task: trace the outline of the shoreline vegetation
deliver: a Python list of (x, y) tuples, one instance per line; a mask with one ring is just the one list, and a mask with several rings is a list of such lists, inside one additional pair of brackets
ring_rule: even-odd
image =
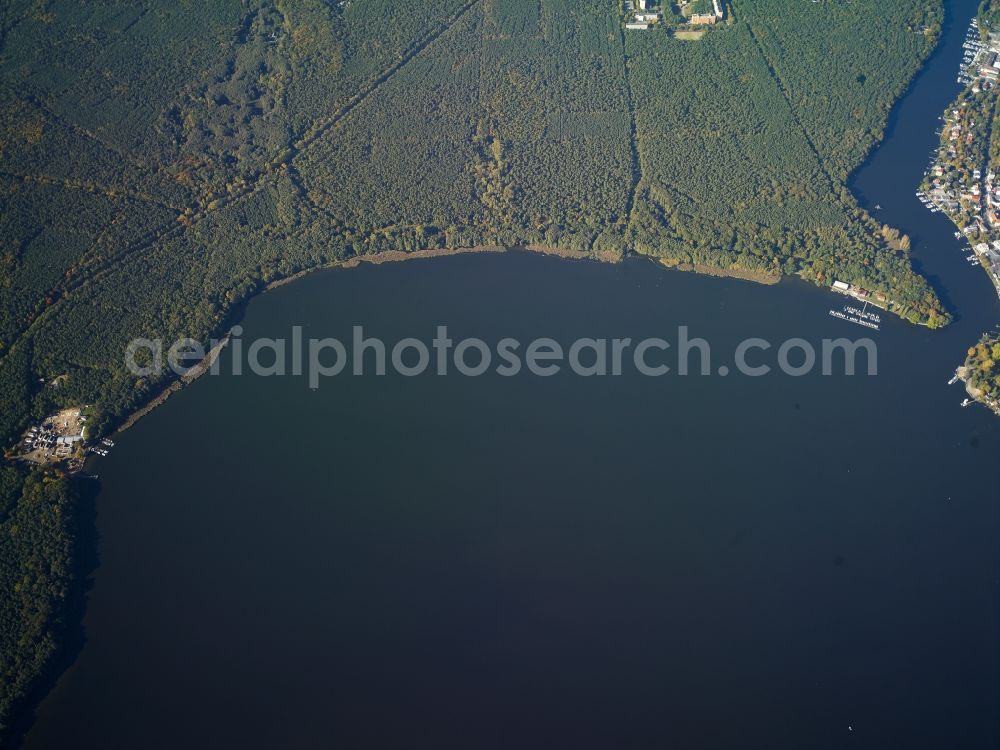
[[(199, 180), (222, 168), (213, 161), (211, 134), (222, 126), (212, 118), (234, 106), (238, 78), (217, 94), (219, 112), (188, 112), (200, 125), (200, 162), (189, 153), (155, 176), (119, 171), (67, 178), (42, 192), (34, 180), (3, 184), (14, 215), (37, 216), (53, 198), (95, 194), (96, 179), (135, 181), (140, 193), (108, 189), (108, 195), (146, 202), (159, 189), (161, 207), (175, 218), (162, 227), (94, 218), (101, 232), (82, 257), (69, 259), (62, 279), (38, 280), (39, 302), (27, 305), (13, 296), (10, 320), (0, 320), (0, 395), (13, 406), (0, 420), (0, 437), (9, 440), (28, 420), (73, 403), (94, 403), (98, 413), (92, 431), (104, 435), (163, 385), (125, 378), (116, 352), (135, 335), (210, 335), (230, 313), (271, 283), (287, 283), (305, 270), (416, 251), (424, 258), (472, 245), (538, 246), (565, 257), (617, 258), (631, 251), (674, 268), (762, 281), (794, 274), (823, 287), (838, 278), (896, 299), (890, 310), (912, 322), (939, 328), (950, 319), (926, 282), (915, 273), (903, 247), (895, 247), (840, 183), (865, 157), (881, 134), (889, 108), (933, 48), (942, 13), (919, 2), (859, 24), (856, 14), (869, 11), (828, 5), (788, 8), (778, 0), (734, 5), (727, 31), (695, 46), (675, 44), (668, 36), (631, 35), (591, 51), (615, 75), (566, 79), (563, 99), (590, 92), (594, 121), (575, 121), (567, 109), (545, 127), (552, 154), (519, 153), (520, 113), (534, 111), (530, 99), (483, 113), (468, 153), (430, 133), (423, 147), (391, 151), (400, 182), (380, 168), (376, 183), (360, 172), (337, 172), (337, 153), (369, 148), (351, 139), (370, 130), (394, 132), (376, 98), (396, 103), (404, 132), (429, 116), (410, 100), (396, 102), (395, 81), (416, 85), (406, 64), (430, 44), (452, 66), (468, 58), (463, 39), (482, 21), (485, 35), (533, 41), (529, 29), (558, 21), (583, 38), (614, 12), (599, 2), (587, 2), (572, 14), (532, 18), (535, 27), (464, 4), (418, 43), (359, 94), (354, 91), (329, 122), (309, 128), (275, 170), (254, 178), (232, 174), (223, 191)], [(670, 150), (657, 145), (672, 135), (648, 124), (671, 122), (685, 108), (689, 118), (720, 121), (766, 117), (737, 153), (720, 153), (717, 134), (684, 130)], [(829, 47), (831, 33), (853, 39), (860, 27), (897, 47), (885, 61), (861, 47), (844, 53), (853, 66), (872, 67), (872, 75), (830, 80)], [(57, 149), (51, 138), (70, 139), (57, 122), (13, 118), (29, 139), (5, 151), (27, 175), (32, 162)], [(869, 104), (862, 127), (838, 114), (813, 112), (803, 93), (816, 86), (813, 71), (848, 98)], [(244, 51), (270, 58), (285, 51), (281, 30), (258, 16)], [(711, 76), (719, 89), (710, 100), (671, 99), (683, 90), (661, 76)], [(436, 109), (445, 129), (466, 120), (466, 104), (446, 99), (462, 91), (448, 89)], [(414, 195), (401, 185), (436, 178), (436, 170), (462, 194)], [(538, 69), (504, 55), (493, 61), (532, 81)], [(0, 259), (15, 272), (11, 285), (27, 282), (28, 264), (14, 254)], [(343, 192), (369, 196), (362, 206), (395, 221), (387, 227), (343, 198)], [(541, 168), (567, 170), (557, 185), (532, 182)], [(755, 29), (780, 22), (773, 31), (795, 49), (775, 47)], [(442, 13), (430, 6), (406, 21), (418, 27)], [(571, 165), (558, 144), (573, 141), (584, 150)], [(64, 378), (62, 389), (37, 388), (37, 378)], [(175, 289), (161, 309), (149, 303), (165, 288)], [(346, 29), (355, 21), (335, 13), (327, 22)], [(617, 131), (623, 111), (633, 120), (632, 133)], [(514, 96), (500, 80), (489, 91), (497, 97)], [(67, 173), (67, 166), (48, 162), (46, 171)], [(251, 248), (225, 257), (231, 243)], [(351, 116), (351, 128), (340, 128), (336, 119)], [(621, 178), (632, 194), (621, 200)], [(352, 186), (338, 194), (328, 184)], [(562, 54), (550, 44), (544, 54)], [(76, 208), (89, 217), (91, 205)], [(721, 54), (729, 66), (713, 63)]]
[[(264, 294), (320, 272), (338, 269), (354, 269), (364, 264), (379, 265), (386, 263), (485, 253), (530, 252), (551, 257), (581, 261), (592, 261), (606, 263), (621, 263), (625, 258), (614, 254), (592, 255), (582, 255), (572, 250), (533, 245), (514, 248), (506, 248), (499, 246), (485, 246), (462, 248), (443, 248), (410, 252), (388, 252), (373, 256), (358, 257), (302, 271), (286, 278), (273, 281), (266, 285), (259, 294)], [(217, 345), (183, 375), (177, 377), (146, 403), (122, 419), (120, 425), (112, 430), (113, 435), (125, 432), (141, 419), (166, 402), (171, 396), (192, 383), (208, 372), (230, 341), (230, 331), (227, 330)], [(695, 273), (722, 278), (730, 278), (767, 285), (779, 284), (783, 277), (735, 268), (730, 269), (700, 264), (673, 264), (663, 259), (658, 260), (637, 256), (655, 262), (670, 270)], [(248, 304), (260, 295), (247, 299)]]
[(125, 418), (115, 432), (117, 434), (124, 432), (132, 427), (142, 418), (167, 401), (171, 395), (194, 382), (211, 369), (230, 340), (231, 335), (228, 330), (220, 341), (208, 351), (205, 356), (172, 382), (161, 392), (147, 403)]
[[(611, 252), (582, 254), (572, 249), (537, 245), (526, 245), (508, 248), (496, 245), (474, 246), (476, 247), (436, 248), (408, 252), (400, 251), (388, 251), (376, 255), (355, 257), (344, 261), (337, 261), (298, 272), (288, 277), (269, 282), (256, 294), (246, 300), (244, 307), (260, 295), (291, 284), (303, 278), (325, 271), (357, 268), (363, 264), (378, 265), (388, 263), (485, 253), (530, 252), (551, 257), (579, 261), (591, 261), (614, 264), (623, 262), (627, 256)], [(122, 419), (117, 427), (112, 427), (109, 434), (119, 434), (129, 429), (142, 418), (166, 402), (170, 397), (208, 372), (230, 341), (231, 324), (220, 341), (183, 375), (175, 377), (155, 396)], [(652, 258), (638, 253), (630, 256), (653, 262), (669, 270), (721, 278), (729, 278), (769, 286), (781, 283), (785, 276), (736, 267), (724, 267), (701, 263), (683, 263), (664, 258)], [(886, 303), (868, 300), (874, 306), (887, 311)]]
[(32, 702), (43, 697), (37, 693), (55, 678), (51, 671), (59, 664), (66, 630), (74, 624), (68, 621), (70, 607), (80, 583), (77, 559), (85, 556), (78, 546), (78, 509), (79, 489), (58, 469), (39, 469), (30, 472), (19, 466), (0, 465), (0, 584), (4, 598), (0, 610), (0, 746), (10, 741), (11, 722), (16, 726), (22, 723), (20, 712), (30, 710)]
[[(323, 268), (453, 254), (477, 247), (522, 247), (563, 257), (616, 261), (631, 253), (678, 269), (771, 283), (794, 275), (826, 289), (836, 278), (887, 295), (897, 314), (914, 323), (940, 328), (950, 318), (928, 283), (846, 187), (848, 177), (882, 138), (888, 114), (936, 45), (943, 18), (942, 0), (898, 0), (890, 14), (877, 5), (758, 0), (728, 2), (726, 28), (693, 44), (662, 34), (624, 33), (616, 3), (585, 0), (571, 5), (428, 0), (419, 4), (217, 1), (169, 9), (144, 0), (114, 15), (66, 0), (54, 0), (44, 15), (27, 6), (12, 10), (0, 46), (0, 126), (2, 228), (9, 241), (0, 251), (0, 441), (6, 445), (31, 423), (72, 405), (93, 404), (87, 437), (93, 441), (139, 419), (184, 386), (183, 380), (136, 379), (123, 370), (122, 351), (136, 337), (209, 339), (258, 294)], [(13, 598), (0, 600), (0, 618), (11, 635), (0, 650), (0, 670), (24, 669), (21, 679), (7, 683), (0, 724), (9, 721), (9, 707), (51, 667), (51, 657), (28, 658), (17, 645)], [(41, 481), (68, 490), (71, 478), (55, 469), (12, 469), (2, 500), (12, 518)], [(30, 551), (1, 538), (2, 572), (9, 580), (73, 536), (63, 530)], [(59, 608), (55, 603), (37, 625), (55, 643)], [(157, 59), (156, 70), (136, 68), (139, 59)]]
[[(246, 299), (238, 309), (241, 310), (260, 294), (291, 284), (300, 279), (327, 270), (356, 268), (363, 264), (380, 265), (386, 263), (483, 253), (532, 252), (547, 256), (580, 261), (588, 260), (605, 263), (620, 263), (629, 255), (610, 250), (583, 253), (571, 248), (533, 244), (512, 247), (489, 245), (448, 248), (436, 247), (411, 251), (385, 251), (374, 255), (358, 256), (309, 268), (270, 282)], [(197, 380), (209, 370), (230, 341), (229, 323), (218, 344), (211, 348), (203, 359), (193, 365), (184, 375), (169, 377), (161, 389), (132, 411), (106, 426), (99, 436), (112, 435), (125, 432), (183, 388)], [(705, 263), (682, 262), (671, 258), (658, 258), (632, 252), (631, 256), (654, 262), (669, 270), (752, 282), (764, 285), (777, 285), (785, 275), (734, 266), (726, 267)], [(81, 461), (72, 466), (54, 466), (65, 475), (70, 476), (82, 472), (85, 464)], [(871, 303), (890, 311), (887, 303)]]
[[(621, 262), (621, 257), (590, 255), (582, 255), (570, 250), (540, 246), (526, 246), (518, 248), (506, 248), (498, 246), (480, 246), (464, 248), (440, 248), (410, 252), (390, 251), (372, 256), (357, 257), (301, 271), (291, 276), (268, 283), (260, 292), (247, 300), (246, 304), (251, 303), (258, 295), (286, 286), (306, 277), (324, 271), (357, 268), (363, 264), (380, 265), (386, 263), (484, 253), (500, 253), (522, 251), (575, 260), (589, 260), (614, 263)], [(113, 434), (124, 432), (165, 402), (175, 393), (198, 379), (210, 370), (230, 340), (231, 325), (221, 340), (184, 374), (171, 381), (155, 396), (122, 419), (119, 427), (111, 429)], [(718, 276), (732, 275), (723, 269), (719, 269)], [(738, 275), (751, 281), (756, 279)], [(776, 279), (772, 282), (761, 283), (778, 283)]]
[(777, 274), (771, 274), (764, 272), (738, 268), (726, 268), (704, 264), (692, 263), (678, 263), (668, 259), (658, 259), (659, 264), (671, 270), (694, 273), (710, 276), (735, 279), (754, 282), (765, 285), (774, 285), (780, 283), (782, 276)]

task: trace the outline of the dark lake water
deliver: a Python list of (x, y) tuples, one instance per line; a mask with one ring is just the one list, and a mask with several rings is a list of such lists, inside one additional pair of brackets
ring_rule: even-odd
[(913, 234), (917, 259), (961, 316), (954, 326), (936, 334), (886, 317), (878, 334), (832, 318), (835, 296), (797, 282), (772, 287), (673, 273), (639, 260), (611, 266), (516, 254), (445, 258), (318, 274), (258, 298), (246, 312), (243, 337), (287, 336), (292, 325), (305, 325), (305, 336), (349, 338), (352, 324), (392, 342), (412, 335), (429, 340), (440, 323), (456, 338), (662, 337), (674, 340), (679, 324), (711, 342), (716, 363), (727, 363), (737, 342), (752, 335), (773, 340), (871, 336), (879, 344), (877, 377), (642, 377), (629, 370), (618, 377), (336, 377), (311, 391), (303, 378), (205, 377), (139, 423), (99, 465), (98, 558), (84, 619), (85, 645), (38, 711), (24, 748), (553, 748), (996, 748), (1000, 743), (1000, 509), (997, 487), (1000, 421), (979, 407), (961, 409), (962, 389), (944, 385), (969, 345), (1000, 319), (1000, 305), (985, 275), (965, 262), (946, 220), (923, 210), (913, 194), (935, 140), (936, 118), (955, 94), (961, 39), (976, 2), (951, 3), (947, 39), (894, 116), (889, 138), (852, 185), (881, 219)]

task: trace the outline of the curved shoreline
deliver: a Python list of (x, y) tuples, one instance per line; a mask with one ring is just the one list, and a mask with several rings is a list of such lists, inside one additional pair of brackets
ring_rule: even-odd
[[(261, 295), (317, 273), (340, 268), (351, 269), (359, 267), (363, 264), (380, 265), (385, 263), (483, 253), (505, 253), (517, 250), (498, 246), (479, 246), (462, 248), (434, 248), (412, 252), (400, 251), (389, 251), (368, 256), (356, 256), (347, 260), (328, 263), (300, 271), (286, 277), (269, 282), (262, 289), (235, 306), (227, 318), (222, 339), (210, 349), (204, 358), (200, 360), (183, 375), (172, 380), (150, 399), (119, 421), (118, 426), (109, 431), (112, 435), (123, 433), (167, 401), (170, 397), (208, 372), (230, 340), (231, 327), (242, 319), (245, 307)], [(562, 258), (608, 262), (620, 262), (622, 258), (601, 257), (589, 254), (580, 254), (575, 251), (537, 246), (524, 246), (523, 250)]]
[(207, 354), (184, 374), (171, 381), (153, 397), (119, 421), (118, 426), (110, 430), (110, 434), (120, 434), (131, 428), (141, 419), (163, 404), (173, 395), (205, 374), (217, 360), (228, 343), (232, 326), (242, 319), (242, 310), (261, 295), (322, 271), (357, 268), (363, 264), (380, 265), (387, 263), (483, 253), (502, 254), (510, 252), (529, 252), (562, 259), (616, 264), (623, 262), (625, 257), (634, 257), (649, 261), (664, 269), (719, 278), (728, 278), (767, 285), (779, 284), (785, 276), (755, 272), (749, 269), (725, 268), (696, 263), (672, 263), (667, 259), (635, 253), (627, 256), (610, 253), (582, 253), (570, 249), (537, 245), (527, 245), (510, 248), (488, 245), (483, 246), (456, 248), (433, 248), (411, 252), (391, 251), (323, 264), (268, 283), (259, 291), (236, 306), (226, 325), (222, 339), (209, 350)]
[[(357, 256), (316, 266), (267, 283), (260, 290), (236, 305), (227, 317), (222, 339), (207, 352), (206, 356), (185, 373), (170, 382), (147, 402), (124, 417), (109, 433), (116, 434), (124, 432), (165, 402), (174, 394), (201, 377), (214, 364), (229, 341), (231, 328), (242, 319), (245, 308), (261, 295), (322, 271), (357, 268), (364, 264), (379, 265), (389, 263), (482, 253), (501, 254), (513, 252), (526, 252), (569, 260), (617, 264), (629, 257), (645, 260), (667, 270), (719, 278), (725, 278), (771, 286), (778, 284), (785, 278), (796, 279), (798, 275), (774, 274), (735, 267), (712, 266), (707, 264), (675, 261), (671, 259), (637, 253), (618, 254), (613, 252), (595, 253), (534, 244), (512, 247), (489, 245), (454, 248), (432, 248), (414, 251), (388, 251), (371, 255)], [(823, 286), (809, 284), (821, 291)]]
[[(517, 250), (505, 248), (484, 246), (468, 248), (441, 248), (410, 252), (397, 251), (368, 256), (361, 256), (342, 261), (336, 261), (318, 265), (263, 284), (245, 299), (235, 304), (219, 324), (218, 331), (227, 331), (245, 315), (244, 306), (248, 305), (262, 293), (285, 286), (313, 273), (340, 267), (353, 268), (365, 263), (380, 264), (390, 262), (485, 252), (502, 253)], [(126, 430), (207, 371), (215, 360), (208, 361), (210, 356), (218, 357), (224, 344), (220, 344), (185, 375), (168, 383), (146, 403), (129, 414), (112, 429), (118, 433)], [(631, 255), (653, 262), (662, 268), (769, 284), (779, 283), (783, 278), (737, 269), (728, 269), (689, 263), (673, 263), (653, 256), (631, 253)], [(589, 253), (581, 253), (567, 249), (526, 246), (523, 250), (574, 260), (595, 260), (603, 262), (621, 262), (622, 257), (597, 256)], [(860, 195), (853, 184), (859, 174), (873, 159), (879, 148), (892, 133), (893, 128), (887, 127), (882, 141), (874, 145), (867, 158), (852, 174), (847, 184), (854, 195), (860, 199)], [(900, 100), (912, 91), (921, 76), (917, 75), (910, 83)], [(924, 62), (925, 67), (936, 55), (931, 55)], [(819, 289), (823, 287), (810, 283), (809, 285)], [(900, 105), (898, 100), (893, 110)], [(789, 278), (800, 278), (791, 274)]]
[(184, 374), (180, 376), (146, 404), (129, 415), (115, 431), (116, 434), (124, 432), (132, 427), (139, 420), (167, 401), (172, 394), (193, 382), (209, 371), (218, 359), (223, 349), (228, 345), (231, 334), (228, 330), (223, 338), (210, 349), (204, 358), (199, 361)]
[[(261, 293), (284, 286), (316, 272), (340, 267), (353, 268), (366, 262), (378, 265), (389, 262), (485, 252), (509, 252), (509, 248), (493, 247), (474, 247), (470, 248), (441, 248), (412, 252), (394, 251), (318, 265), (268, 283), (232, 308), (228, 315), (242, 316), (242, 307), (249, 304)], [(215, 363), (229, 340), (227, 332), (222, 341), (188, 372), (169, 383), (141, 407), (132, 412), (114, 428), (112, 432), (123, 432), (131, 428), (142, 418), (167, 401), (171, 396), (199, 378)], [(732, 278), (766, 284), (778, 284), (782, 277), (746, 271), (737, 268), (729, 269), (698, 264), (678, 263), (671, 265), (663, 259), (639, 254), (639, 257), (656, 262), (665, 268), (717, 277)], [(620, 262), (622, 257), (602, 256), (590, 253), (580, 253), (567, 249), (526, 246), (524, 250), (575, 260), (596, 260), (602, 262)], [(869, 158), (891, 134), (889, 124), (870, 147)], [(894, 109), (915, 84), (919, 76), (919, 71), (897, 99)], [(852, 173), (852, 177), (863, 168), (868, 157)], [(925, 60), (920, 70), (930, 62), (932, 55)], [(846, 184), (854, 194), (850, 178)], [(223, 324), (223, 331), (230, 326)]]

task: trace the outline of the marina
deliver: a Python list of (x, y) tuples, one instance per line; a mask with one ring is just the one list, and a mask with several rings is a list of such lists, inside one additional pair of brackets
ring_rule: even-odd
[(832, 309), (828, 312), (831, 316), (876, 331), (880, 330), (881, 321), (880, 316), (866, 312), (867, 308), (859, 310), (846, 304), (841, 310)]
[(26, 430), (21, 439), (7, 457), (12, 460), (39, 466), (56, 466), (71, 474), (79, 473), (83, 468), (87, 456), (94, 455), (105, 457), (109, 455), (109, 450), (116, 444), (108, 437), (92, 445), (88, 437), (89, 406), (68, 408), (53, 414)]
[(885, 296), (880, 293), (873, 293), (869, 290), (840, 281), (834, 281), (830, 290), (838, 294), (849, 296), (863, 303), (863, 307), (860, 308), (847, 304), (839, 309), (829, 309), (830, 316), (874, 330), (880, 330), (881, 322), (881, 316), (877, 313), (868, 310), (870, 306), (875, 308), (884, 310)]

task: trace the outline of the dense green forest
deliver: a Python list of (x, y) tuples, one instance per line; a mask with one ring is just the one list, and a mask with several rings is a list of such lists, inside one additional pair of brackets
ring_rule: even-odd
[(782, 0), (733, 0), (734, 13), (746, 22), (792, 108), (803, 132), (833, 179), (841, 184), (882, 137), (889, 105), (905, 91), (913, 72), (899, 63), (900, 59), (914, 59), (926, 54), (940, 33), (942, 20), (941, 4), (933, 0), (891, 3), (826, 1), (820, 4)]
[(3, 594), (0, 598), (0, 726), (7, 721), (18, 702), (52, 663), (58, 649), (67, 597), (73, 580), (74, 511), (69, 482), (65, 477), (38, 472), (28, 475), (13, 467), (0, 467), (0, 590)]
[[(6, 445), (31, 420), (66, 405), (93, 403), (95, 432), (105, 431), (163, 387), (163, 381), (130, 377), (122, 366), (125, 344), (135, 336), (209, 339), (237, 306), (270, 282), (328, 263), (390, 250), (534, 243), (603, 259), (639, 252), (667, 263), (764, 274), (795, 274), (821, 285), (839, 279), (885, 293), (894, 311), (915, 322), (942, 326), (948, 316), (889, 228), (880, 226), (858, 205), (844, 183), (881, 135), (891, 106), (934, 45), (943, 15), (941, 0), (896, 0), (890, 13), (877, 1), (739, 0), (729, 3), (727, 26), (696, 43), (677, 40), (663, 31), (623, 34), (618, 3), (605, 0), (426, 0), (407, 4), (378, 0), (222, 0), (170, 3), (153, 0), (5, 0), (0, 7), (0, 436)], [(7, 638), (2, 661), (25, 669), (6, 694), (17, 693), (45, 649)], [(43, 506), (33, 500), (47, 485), (37, 477), (13, 494), (8, 518), (28, 518)], [(25, 551), (3, 556), (4, 604), (29, 568)], [(55, 523), (35, 537), (52, 560), (59, 559), (70, 530)], [(3, 613), (9, 633), (19, 615), (13, 608)], [(62, 374), (60, 388), (43, 385)]]
[[(937, 325), (944, 320), (933, 292), (914, 274), (905, 253), (888, 248), (894, 231), (877, 225), (833, 174), (836, 162), (846, 165), (845, 156), (824, 158), (814, 147), (794, 101), (787, 99), (765, 56), (757, 53), (753, 30), (746, 23), (737, 23), (724, 34), (708, 35), (696, 45), (664, 45), (652, 35), (629, 36), (628, 49), (642, 179), (637, 186), (635, 207), (627, 235), (628, 244), (640, 252), (678, 262), (739, 268), (766, 274), (796, 274), (827, 285), (837, 278), (883, 292), (897, 303), (896, 310), (909, 319)], [(892, 98), (886, 93), (880, 110), (884, 113)], [(852, 165), (864, 156), (855, 152)], [(719, 91), (733, 92), (721, 98)]]

